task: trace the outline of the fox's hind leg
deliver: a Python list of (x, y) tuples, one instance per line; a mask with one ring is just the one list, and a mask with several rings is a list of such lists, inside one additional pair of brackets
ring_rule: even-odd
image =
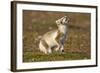
[(51, 47), (49, 47), (47, 51), (48, 51), (49, 54), (52, 53)]

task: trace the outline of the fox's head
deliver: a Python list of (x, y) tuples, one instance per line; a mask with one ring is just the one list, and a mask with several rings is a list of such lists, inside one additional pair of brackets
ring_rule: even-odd
[(69, 19), (67, 16), (65, 16), (61, 18), (57, 20), (56, 19), (56, 24), (59, 25), (66, 25), (68, 23)]

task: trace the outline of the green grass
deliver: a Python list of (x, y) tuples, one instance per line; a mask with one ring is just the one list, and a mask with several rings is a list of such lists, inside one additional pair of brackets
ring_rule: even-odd
[(82, 60), (89, 59), (91, 58), (85, 53), (73, 52), (67, 52), (60, 54), (62, 53), (54, 52), (55, 53), (44, 55), (46, 54), (36, 54), (28, 52), (27, 51), (24, 55), (24, 62), (35, 62), (48, 61), (57, 61), (70, 60), (81, 60), (84, 59)]

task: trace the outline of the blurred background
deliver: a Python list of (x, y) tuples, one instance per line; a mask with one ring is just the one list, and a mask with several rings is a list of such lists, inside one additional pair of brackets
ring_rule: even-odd
[[(90, 21), (91, 22), (90, 18), (91, 20), (91, 15), (88, 13), (83, 13), (67, 12), (55, 12), (39, 11), (23, 10), (23, 62), (32, 62), (43, 61), (47, 61), (64, 60), (75, 60), (86, 59), (90, 59), (91, 57), (90, 53), (91, 49), (90, 45), (91, 41), (90, 37), (91, 37), (90, 31), (91, 25)], [(39, 37), (46, 33), (47, 32), (57, 28), (55, 21), (60, 18), (64, 16), (68, 16), (69, 20), (70, 18), (68, 25), (68, 33), (64, 47), (65, 53), (63, 54), (58, 53), (54, 53), (49, 55), (46, 55), (39, 51), (38, 48), (39, 41), (38, 38)]]

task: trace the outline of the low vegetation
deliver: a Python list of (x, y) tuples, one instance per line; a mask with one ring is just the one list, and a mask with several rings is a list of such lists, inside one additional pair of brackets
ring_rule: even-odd
[[(23, 62), (31, 62), (48, 61), (53, 61), (70, 60), (79, 60), (90, 59), (91, 57), (90, 53), (91, 49), (90, 44), (91, 43), (90, 38), (91, 34), (90, 33), (90, 19), (91, 17), (89, 13), (80, 13), (64, 12), (66, 13), (62, 12), (48, 12), (44, 11), (46, 12), (40, 11), (28, 11), (24, 10), (23, 13)], [(39, 42), (38, 37), (41, 36), (48, 31), (53, 30), (51, 29), (56, 29), (57, 27), (55, 21), (60, 18), (64, 16), (65, 16), (65, 15), (69, 17), (70, 21), (69, 19), (68, 30), (68, 35), (64, 46), (65, 48), (64, 50), (65, 52), (61, 54), (62, 53), (56, 52), (51, 53), (53, 54), (48, 54), (46, 55), (41, 52), (38, 50), (38, 46)]]

